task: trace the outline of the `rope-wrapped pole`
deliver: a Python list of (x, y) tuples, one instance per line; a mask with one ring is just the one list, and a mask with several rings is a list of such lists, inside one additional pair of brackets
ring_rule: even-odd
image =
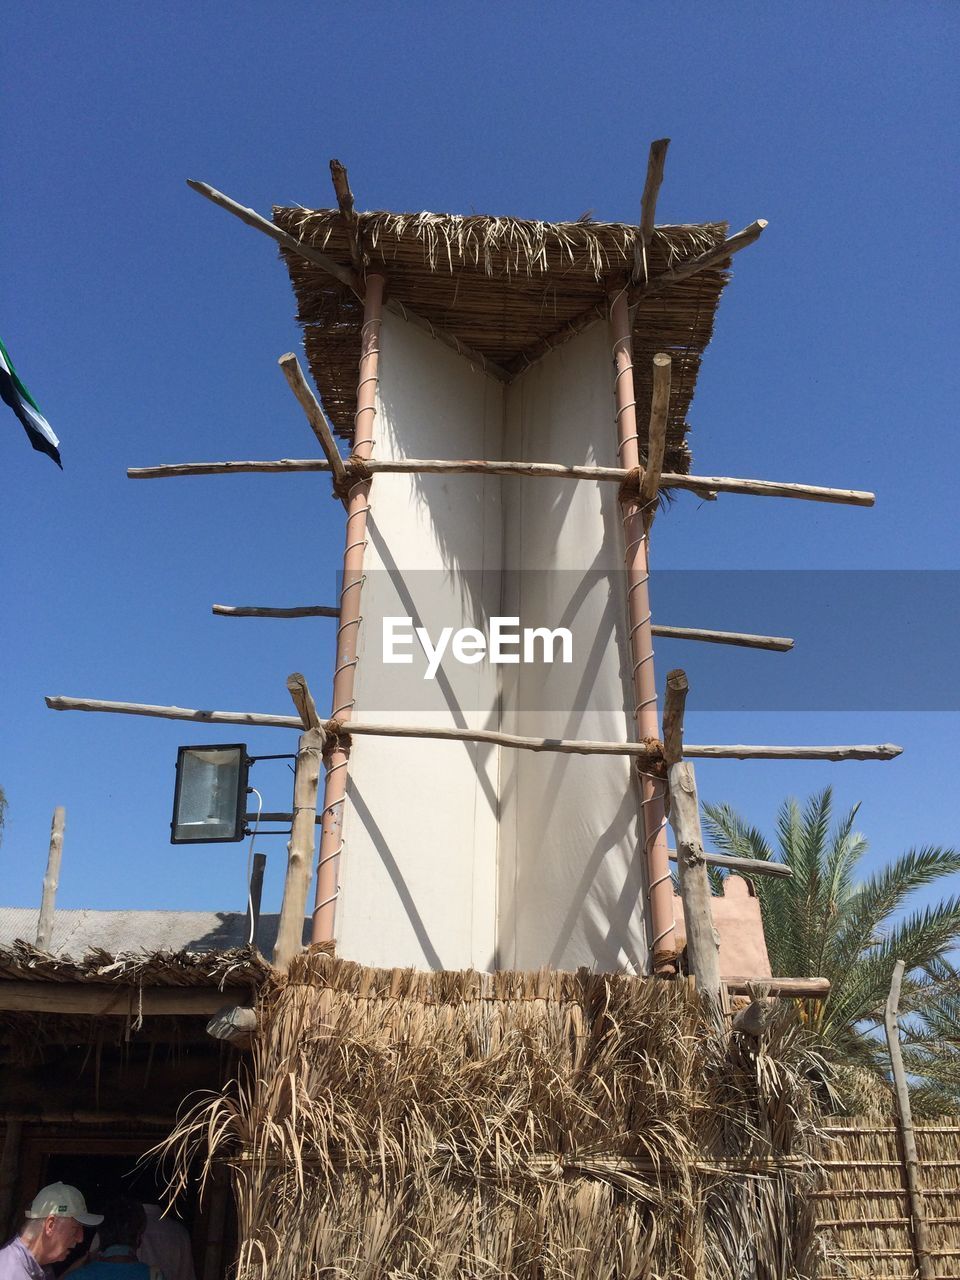
[[(333, 720), (353, 719), (363, 565), (369, 504), (370, 479), (359, 479), (348, 488), (346, 530), (333, 688)], [(312, 935), (313, 943), (333, 940), (343, 838), (343, 812), (347, 789), (348, 745), (338, 738), (326, 758), (327, 769), (322, 812), (322, 823)], [(359, 462), (369, 459), (373, 453), (384, 277), (371, 272), (366, 280), (353, 455)]]
[[(659, 730), (653, 656), (652, 622), (649, 595), (648, 541), (639, 494), (623, 485), (620, 500), (625, 539), (629, 637), (635, 699), (635, 717), (639, 740), (658, 740)], [(644, 844), (650, 924), (652, 965), (655, 971), (669, 971), (675, 952), (674, 908), (666, 832), (664, 781), (641, 771), (641, 824)], [(633, 471), (640, 465), (630, 323), (626, 289), (621, 289), (610, 298), (610, 328), (616, 372), (615, 383), (619, 465)]]

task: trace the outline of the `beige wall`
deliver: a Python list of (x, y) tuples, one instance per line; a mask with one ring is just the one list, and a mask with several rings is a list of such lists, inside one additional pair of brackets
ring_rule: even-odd
[[(624, 660), (626, 608), (615, 486), (521, 478), (383, 476), (373, 483), (356, 691), (360, 718), (450, 726), (496, 728), (525, 734), (625, 740), (632, 735)], [(338, 954), (373, 965), (437, 968), (589, 968), (602, 971), (641, 971), (646, 953), (635, 781), (626, 758), (537, 754), (455, 743), (355, 737), (352, 750), (337, 921)], [(616, 461), (611, 361), (606, 326), (598, 323), (505, 388), (398, 318), (384, 318), (375, 453), (379, 457), (484, 457), (612, 464)], [(424, 684), (421, 664), (383, 667), (381, 660), (381, 617), (417, 615), (433, 634), (442, 625), (481, 627), (490, 615), (520, 616), (522, 625), (569, 626), (575, 640), (573, 665), (464, 666), (448, 658), (437, 681)], [(458, 574), (472, 570), (468, 587)]]

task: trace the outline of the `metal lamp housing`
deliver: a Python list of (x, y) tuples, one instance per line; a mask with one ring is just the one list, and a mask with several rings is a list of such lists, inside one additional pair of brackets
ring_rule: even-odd
[(171, 844), (239, 842), (244, 838), (247, 784), (250, 761), (244, 744), (218, 744), (198, 746), (182, 746), (178, 749), (173, 817), (171, 825)]

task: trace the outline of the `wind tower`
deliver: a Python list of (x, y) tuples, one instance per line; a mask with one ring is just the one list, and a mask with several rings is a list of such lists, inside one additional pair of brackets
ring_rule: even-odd
[[(507, 217), (357, 212), (344, 166), (331, 161), (335, 208), (275, 208), (272, 222), (198, 181), (193, 189), (279, 242), (296, 294), (317, 401), (294, 354), (279, 361), (324, 451), (325, 458), (134, 469), (134, 478), (260, 470), (327, 470), (345, 510), (345, 542), (338, 604), (248, 613), (330, 615), (338, 626), (331, 715), (325, 723), (294, 694), (306, 730), (322, 733), (325, 770), (312, 938), (363, 964), (433, 969), (589, 969), (596, 972), (672, 972), (682, 946), (711, 953), (703, 980), (717, 994), (719, 971), (714, 926), (747, 940), (754, 976), (769, 976), (756, 902), (709, 899), (690, 759), (700, 756), (751, 758), (890, 758), (896, 747), (682, 746), (683, 672), (676, 673), (661, 740), (653, 643), (655, 634), (783, 650), (790, 639), (678, 628), (652, 617), (648, 545), (661, 491), (681, 487), (710, 498), (724, 492), (871, 505), (870, 493), (690, 474), (687, 413), (733, 255), (762, 235), (762, 219), (728, 237), (726, 223), (654, 225), (668, 140), (652, 143), (637, 225), (580, 220), (552, 223)], [(313, 847), (302, 835), (291, 859), (277, 961), (283, 967), (297, 948)], [(684, 922), (678, 930), (665, 816), (668, 769), (683, 770), (693, 830), (677, 833)], [(279, 723), (276, 717), (243, 716), (243, 723)]]
[[(299, 731), (293, 813), (287, 871), (276, 949), (253, 1006), (221, 1011), (208, 1030), (252, 1050), (229, 1105), (219, 1093), (190, 1111), (170, 1140), (187, 1162), (202, 1148), (207, 1169), (230, 1166), (238, 1192), (239, 1276), (297, 1280), (304, 1274), (626, 1277), (808, 1274), (816, 1245), (809, 1177), (817, 1072), (791, 1031), (764, 1036), (771, 1003), (760, 999), (731, 1021), (727, 993), (823, 997), (830, 984), (813, 976), (770, 978), (757, 903), (734, 876), (724, 897), (710, 895), (708, 863), (741, 870), (746, 861), (703, 851), (693, 759), (885, 759), (900, 753), (895, 745), (692, 745), (683, 740), (684, 672), (654, 673), (654, 636), (788, 650), (792, 639), (678, 627), (655, 615), (648, 549), (662, 490), (873, 505), (872, 493), (693, 473), (685, 438), (694, 384), (734, 254), (761, 236), (762, 220), (729, 237), (725, 223), (654, 225), (667, 141), (652, 144), (638, 225), (356, 211), (345, 168), (332, 161), (335, 207), (275, 209), (271, 221), (200, 182), (191, 187), (279, 244), (296, 293), (315, 396), (294, 354), (279, 361), (324, 454), (315, 458), (172, 464), (130, 470), (133, 479), (254, 472), (326, 472), (345, 513), (339, 600), (282, 607), (214, 605), (225, 616), (316, 617), (337, 631), (330, 714), (323, 718), (302, 674), (287, 677), (296, 716), (49, 697), (54, 710), (104, 711)], [(636, 975), (684, 973), (694, 982), (640, 981)], [(750, 862), (751, 875), (790, 873), (776, 864)], [(674, 897), (669, 858), (675, 856), (681, 897)]]
[[(769, 977), (757, 903), (740, 893), (710, 900), (706, 864), (743, 861), (703, 853), (691, 761), (698, 757), (752, 759), (890, 759), (899, 747), (683, 744), (684, 672), (672, 673), (661, 732), (653, 642), (657, 634), (783, 651), (792, 639), (671, 626), (651, 613), (649, 541), (661, 491), (680, 488), (711, 498), (726, 493), (870, 506), (873, 494), (811, 485), (690, 474), (687, 413), (733, 255), (762, 235), (763, 219), (728, 237), (726, 223), (654, 224), (668, 140), (652, 143), (638, 224), (532, 221), (509, 217), (357, 212), (345, 167), (331, 161), (335, 208), (277, 207), (272, 222), (199, 181), (190, 187), (277, 242), (292, 279), (318, 401), (293, 353), (279, 362), (326, 456), (319, 459), (174, 464), (129, 470), (131, 478), (289, 471), (326, 471), (346, 512), (339, 602), (286, 608), (213, 606), (216, 614), (330, 617), (338, 628), (330, 717), (322, 721), (302, 675), (289, 678), (297, 718), (50, 697), (54, 709), (106, 710), (217, 722), (302, 728), (288, 870), (275, 961), (283, 969), (298, 950), (315, 853), (311, 810), (324, 763), (315, 900), (309, 937), (362, 964), (446, 970), (673, 972), (684, 945), (697, 980), (718, 1000), (720, 977)], [(671, 884), (665, 798), (668, 790), (691, 799), (676, 838), (682, 914)]]

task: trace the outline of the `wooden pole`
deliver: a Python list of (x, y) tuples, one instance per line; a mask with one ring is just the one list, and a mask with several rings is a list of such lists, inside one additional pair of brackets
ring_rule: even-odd
[[(411, 459), (389, 460), (370, 459), (365, 464), (370, 474), (489, 474), (622, 483), (628, 474), (628, 468), (511, 461)], [(683, 475), (679, 473), (662, 472), (659, 488), (676, 488), (700, 494), (725, 492), (750, 496), (773, 497), (869, 507), (875, 504), (875, 494), (867, 491), (729, 477)], [(332, 469), (327, 459), (280, 459), (276, 460), (247, 460), (168, 464), (128, 469), (127, 477), (139, 480), (256, 473), (323, 472)]]
[(791, 638), (722, 631), (666, 626), (653, 624), (651, 629), (654, 636), (676, 639), (715, 643), (777, 651), (788, 651), (794, 647), (795, 641)]
[[(627, 582), (628, 640), (635, 702), (634, 713), (638, 740), (656, 739), (659, 733), (649, 590), (649, 543), (640, 499), (621, 493), (620, 505), (624, 536), (624, 562)], [(672, 972), (675, 949), (674, 902), (666, 846), (665, 788), (662, 778), (640, 772), (640, 810), (649, 915), (651, 964), (654, 972)], [(626, 291), (624, 287), (610, 297), (609, 333), (613, 349), (616, 373), (614, 382), (619, 463), (630, 472), (639, 466), (638, 431), (631, 334), (627, 313)]]
[[(325, 733), (348, 737), (361, 735), (481, 742), (527, 750), (580, 754), (630, 755), (655, 762), (662, 758), (658, 741), (633, 743), (527, 737), (486, 730), (465, 730), (441, 727), (393, 725), (331, 719), (323, 723)], [(298, 717), (252, 712), (232, 712), (197, 710), (180, 707), (74, 698), (48, 695), (44, 700), (51, 710), (128, 714), (205, 723), (217, 723), (299, 729), (303, 725)], [(689, 745), (684, 748), (686, 758), (854, 760), (889, 760), (901, 754), (903, 749), (895, 744), (820, 746), (714, 745)]]
[[(187, 180), (187, 185), (219, 207), (232, 214), (247, 225), (264, 233), (283, 247), (316, 265), (350, 289), (359, 298), (364, 298), (365, 294), (363, 283), (354, 270), (343, 267), (328, 255), (295, 238), (260, 215), (206, 184), (195, 180)], [(504, 382), (510, 381), (511, 375), (500, 366), (458, 339), (454, 334), (436, 326), (394, 298), (385, 303), (385, 308), (454, 350), (492, 376)]]
[(321, 723), (314, 699), (309, 689), (306, 679), (301, 673), (295, 672), (287, 677), (287, 687), (305, 729), (321, 729)]
[(339, 607), (315, 605), (286, 608), (277, 608), (258, 606), (232, 606), (220, 604), (213, 604), (212, 613), (219, 616), (234, 617), (290, 618), (319, 617), (337, 618), (339, 614)]
[(285, 972), (291, 961), (301, 951), (309, 883), (312, 875), (315, 845), (315, 822), (320, 768), (324, 746), (323, 730), (312, 728), (302, 733), (299, 740), (295, 770), (292, 831), (287, 847), (288, 859), (277, 937), (273, 957), (274, 967)]
[(215, 1175), (212, 1181), (209, 1205), (207, 1212), (206, 1235), (203, 1253), (201, 1280), (222, 1280), (222, 1261), (229, 1194), (229, 1173), (222, 1167)]
[[(722, 244), (680, 264), (632, 291), (632, 299), (642, 298), (665, 289), (706, 269), (716, 266), (737, 252), (755, 242), (760, 236), (768, 224), (767, 220), (758, 219), (739, 232), (725, 240)], [(637, 303), (631, 309), (631, 324)]]
[(902, 754), (903, 748), (894, 744), (862, 745), (811, 746), (802, 745), (790, 746), (736, 744), (711, 745), (690, 744), (684, 747), (684, 756), (689, 759), (761, 759), (778, 760), (793, 759), (842, 761), (857, 760), (890, 760)]
[(723, 978), (724, 984), (729, 992), (736, 995), (749, 995), (752, 988), (761, 988), (767, 995), (787, 998), (824, 999), (829, 995), (831, 987), (830, 980), (822, 977), (802, 978), (780, 978), (741, 976)]
[(278, 363), (293, 393), (301, 407), (330, 465), (335, 487), (342, 489), (347, 481), (347, 474), (343, 459), (322, 409), (307, 383), (296, 355), (291, 352), (280, 357)]
[(671, 357), (663, 353), (653, 356), (653, 384), (648, 432), (648, 445), (646, 461), (641, 477), (639, 495), (645, 529), (648, 533), (655, 517), (664, 456), (671, 384)]
[(309, 261), (343, 284), (358, 297), (363, 297), (362, 283), (355, 272), (338, 264), (333, 258), (289, 234), (255, 211), (242, 205), (205, 183), (195, 180), (187, 180), (187, 185), (193, 190), (251, 227), (263, 233), (288, 250)]
[(40, 950), (47, 950), (51, 943), (53, 934), (55, 903), (59, 881), (65, 823), (65, 807), (57, 806), (54, 811), (52, 822), (46, 871), (43, 883), (42, 897), (35, 946)]
[(358, 274), (362, 274), (364, 267), (363, 256), (359, 238), (358, 221), (354, 204), (354, 198), (350, 185), (346, 167), (338, 159), (332, 159), (329, 164), (335, 195), (348, 237), (351, 259), (354, 269)]
[(0, 1010), (21, 1013), (65, 1013), (77, 1016), (113, 1017), (160, 1016), (196, 1016), (213, 1013), (227, 1003), (241, 1004), (249, 1001), (249, 987), (193, 987), (139, 988), (135, 985), (126, 985), (85, 982), (43, 982), (31, 980), (5, 980), (0, 983)]
[[(337, 663), (333, 678), (332, 718), (347, 717), (355, 708), (355, 679), (362, 614), (360, 607), (371, 480), (360, 479), (349, 489), (336, 647)], [(349, 744), (337, 736), (328, 758), (322, 812), (321, 835), (311, 942), (333, 941), (342, 843), (343, 815), (347, 790)], [(362, 346), (359, 364), (354, 454), (366, 464), (374, 453), (383, 297), (385, 277), (372, 272), (368, 277), (362, 329)]]
[(2, 1150), (0, 1154), (0, 1236), (5, 1242), (19, 1225), (12, 1221), (15, 1205), (23, 1126), (22, 1121), (18, 1118), (6, 1117), (4, 1121), (4, 1134)]
[[(795, 641), (791, 638), (695, 628), (676, 627), (652, 624), (652, 635), (667, 638), (713, 643), (776, 651), (788, 651), (794, 647)], [(278, 619), (296, 619), (308, 617), (338, 618), (339, 607), (313, 605), (279, 608), (260, 606), (233, 606), (214, 604), (211, 611), (216, 615), (230, 617), (248, 617)]]
[(908, 1085), (902, 1057), (898, 1019), (900, 992), (905, 967), (904, 960), (896, 960), (885, 1008), (884, 1024), (891, 1062), (902, 1140), (905, 1172), (916, 1260), (921, 1280), (933, 1280), (935, 1273), (922, 1195), (919, 1184), (919, 1162)]
[[(640, 302), (648, 295), (654, 295), (703, 270), (717, 265), (757, 239), (767, 224), (765, 220), (758, 220), (717, 247), (683, 263), (631, 290), (631, 305), (629, 309), (629, 323), (632, 328)], [(512, 362), (510, 368), (511, 378), (529, 368), (552, 351), (585, 330), (603, 316), (603, 308), (595, 303), (550, 334), (536, 342)], [(642, 263), (646, 257), (646, 247), (641, 244), (638, 252)]]
[(683, 720), (688, 681), (684, 671), (676, 668), (667, 675), (664, 714), (664, 758), (668, 769), (669, 815), (676, 837), (676, 858), (686, 936), (686, 946), (689, 968), (695, 979), (697, 990), (712, 1020), (719, 1025), (722, 1020), (719, 938), (713, 923), (710, 887), (700, 823), (698, 799), (693, 765), (683, 760)]
[(652, 141), (649, 151), (645, 183), (641, 200), (640, 238), (644, 251), (644, 274), (645, 280), (647, 275), (645, 251), (651, 241), (655, 224), (656, 208), (659, 191), (663, 181), (666, 156), (670, 141), (669, 137)]
[[(793, 873), (790, 867), (778, 862), (704, 852), (703, 859), (708, 866), (714, 866), (732, 871), (739, 875), (781, 878), (791, 878)], [(677, 860), (676, 850), (668, 850), (668, 856), (672, 862)]]
[(267, 858), (265, 854), (255, 853), (253, 859), (253, 865), (249, 888), (248, 936), (252, 945), (256, 947), (260, 920), (264, 874)]

